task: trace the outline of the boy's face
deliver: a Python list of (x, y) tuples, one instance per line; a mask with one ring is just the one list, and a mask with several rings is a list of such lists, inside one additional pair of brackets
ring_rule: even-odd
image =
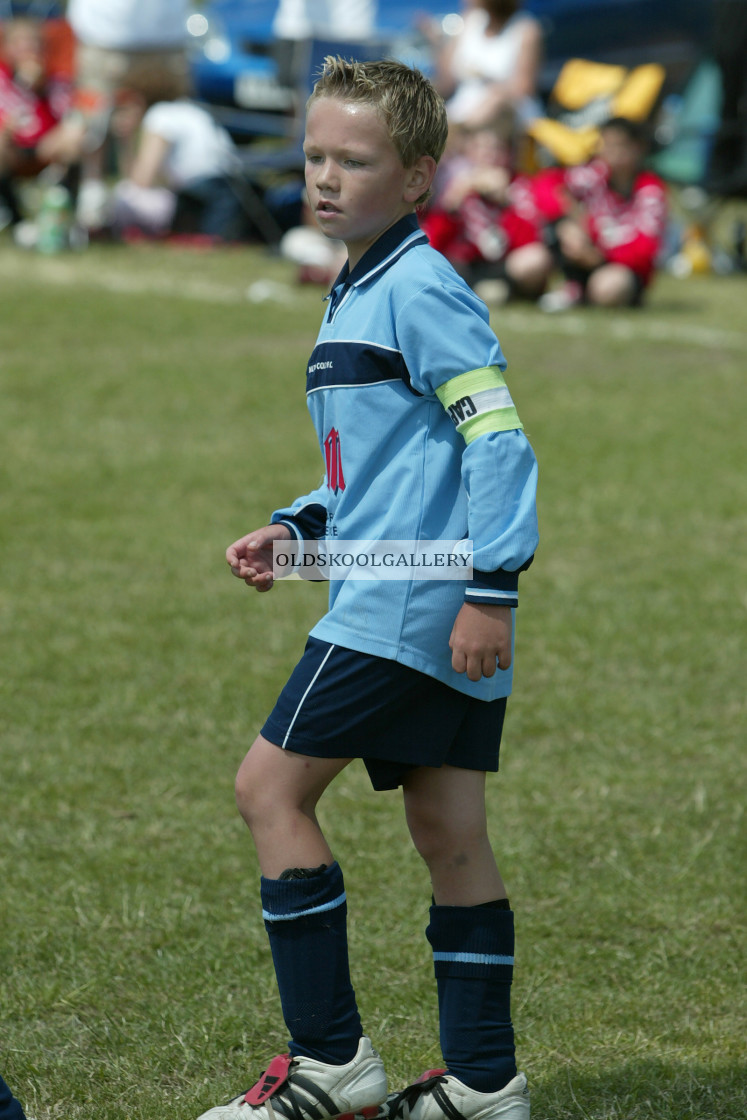
[(634, 178), (642, 162), (643, 156), (642, 146), (621, 129), (610, 127), (601, 131), (600, 155), (609, 168), (613, 180), (618, 179), (623, 182)]
[(34, 25), (21, 20), (8, 26), (2, 51), (0, 52), (16, 75), (28, 86), (35, 86), (43, 77), (43, 47), (40, 34)]
[(351, 270), (382, 233), (414, 209), (415, 202), (429, 187), (436, 169), (436, 161), (427, 156), (421, 157), (412, 168), (405, 169), (378, 110), (371, 105), (327, 96), (313, 102), (308, 109), (304, 146), (306, 184), (310, 206), (320, 228), (325, 235), (346, 242)]

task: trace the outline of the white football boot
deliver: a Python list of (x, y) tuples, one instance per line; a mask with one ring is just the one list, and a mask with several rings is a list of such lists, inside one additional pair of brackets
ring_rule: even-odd
[(198, 1120), (326, 1120), (348, 1114), (365, 1118), (379, 1115), (382, 1104), (387, 1100), (387, 1080), (382, 1060), (367, 1037), (362, 1036), (354, 1059), (345, 1065), (329, 1065), (304, 1056), (293, 1058), (289, 1055), (279, 1056), (272, 1061), (255, 1086), (224, 1105), (215, 1107), (200, 1116)]
[(386, 1120), (530, 1120), (530, 1108), (529, 1091), (525, 1074), (519, 1073), (500, 1091), (490, 1093), (473, 1090), (453, 1076), (442, 1070), (432, 1070), (424, 1074), (415, 1083), (399, 1093), (391, 1094), (379, 1115), (382, 1120), (386, 1113)]

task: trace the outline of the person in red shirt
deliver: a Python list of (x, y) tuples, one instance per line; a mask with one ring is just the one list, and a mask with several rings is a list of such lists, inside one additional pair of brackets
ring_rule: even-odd
[(514, 138), (512, 131), (506, 137), (499, 128), (487, 127), (463, 132), (458, 152), (445, 162), (435, 198), (422, 215), (421, 224), (433, 247), (444, 254), (464, 279), (488, 302), (502, 302), (510, 293), (535, 298), (543, 291), (512, 277), (512, 261), (517, 250), (540, 241), (542, 224), (529, 177), (515, 171)]
[(646, 149), (642, 126), (625, 118), (613, 118), (601, 126), (599, 155), (584, 165), (554, 168), (539, 173), (534, 182), (534, 199), (546, 222), (545, 245), (536, 246), (532, 265), (537, 275), (544, 274), (545, 284), (558, 265), (566, 280), (561, 288), (541, 296), (540, 306), (549, 311), (558, 311), (582, 302), (605, 306), (634, 306), (652, 281), (665, 230), (667, 211), (666, 186), (658, 176), (642, 167)]
[(62, 142), (63, 128), (60, 122), (70, 107), (73, 89), (71, 78), (51, 72), (46, 68), (41, 30), (36, 20), (18, 17), (4, 26), (0, 51), (0, 193), (15, 222), (21, 217), (13, 189), (13, 180), (18, 176), (32, 175), (48, 164), (59, 161), (69, 163), (71, 154)]

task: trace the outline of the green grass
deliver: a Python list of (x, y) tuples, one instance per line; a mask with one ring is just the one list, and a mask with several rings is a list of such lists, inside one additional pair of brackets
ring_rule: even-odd
[[(19, 254), (5, 243), (0, 258), (4, 313), (0, 322), (0, 732), (0, 1069), (37, 1120), (187, 1120), (247, 1085), (286, 1040), (257, 902), (258, 869), (233, 803), (233, 775), (324, 606), (324, 588), (290, 583), (257, 597), (232, 580), (222, 559), (226, 545), (275, 507), (316, 484), (322, 468), (303, 400), (303, 372), (322, 309), (318, 289), (295, 289), (290, 268), (251, 250), (201, 254), (164, 248), (100, 249), (49, 260)], [(517, 914), (519, 938), (514, 1003), (521, 1064), (531, 1078), (536, 1120), (740, 1120), (747, 1112), (743, 980), (745, 517), (747, 277), (661, 279), (645, 312), (577, 312), (550, 318), (524, 306), (497, 311), (493, 321), (509, 358), (510, 385), (541, 464), (541, 549), (522, 585), (515, 694), (510, 706), (499, 778), (489, 782), (494, 841)], [(351, 958), (364, 1021), (398, 1086), (439, 1061), (432, 969), (424, 936), (429, 896), (426, 873), (409, 846), (397, 793), (373, 795), (358, 763), (329, 792), (321, 816), (345, 871), (350, 904)], [(262, 276), (276, 284), (266, 302), (250, 302), (245, 290)]]

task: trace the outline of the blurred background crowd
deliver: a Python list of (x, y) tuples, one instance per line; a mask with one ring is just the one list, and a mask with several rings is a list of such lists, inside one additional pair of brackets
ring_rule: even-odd
[(304, 104), (322, 60), (329, 53), (364, 59), (391, 55), (425, 70), (446, 99), (452, 129), (433, 197), (420, 218), (432, 241), (488, 303), (530, 299), (551, 312), (585, 303), (624, 307), (640, 304), (658, 269), (745, 271), (744, 226), (737, 209), (725, 236), (714, 237), (715, 219), (730, 201), (747, 198), (747, 0), (413, 0), (71, 0), (0, 0), (0, 227), (6, 240), (47, 254), (86, 245), (92, 240), (187, 239), (202, 244), (260, 243), (294, 261), (300, 281), (329, 285), (341, 264), (341, 248), (323, 239), (309, 222), (304, 208), (302, 141)]

